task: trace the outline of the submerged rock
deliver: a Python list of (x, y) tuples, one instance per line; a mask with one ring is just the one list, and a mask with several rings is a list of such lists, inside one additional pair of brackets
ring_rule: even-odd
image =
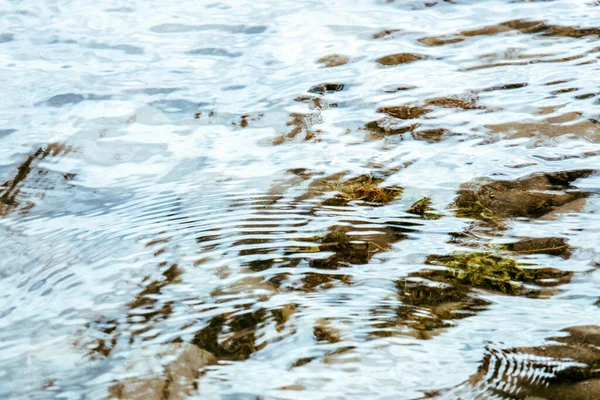
[(421, 216), (422, 218), (429, 219), (437, 219), (441, 217), (440, 215), (430, 212), (434, 210), (430, 205), (431, 203), (431, 198), (425, 197), (419, 200), (418, 200), (409, 207), (406, 212), (409, 213)]
[(324, 205), (339, 206), (343, 206), (352, 201), (361, 201), (381, 205), (386, 204), (395, 200), (402, 194), (403, 189), (395, 186), (381, 187), (378, 185), (383, 182), (383, 179), (374, 177), (369, 175), (362, 175), (342, 182), (334, 182), (330, 190), (339, 192), (333, 197), (325, 200)]
[(330, 92), (335, 92), (344, 90), (345, 86), (344, 84), (338, 83), (323, 83), (314, 86), (309, 89), (310, 94), (311, 93), (315, 93), (323, 95)]
[(499, 24), (487, 26), (477, 29), (463, 31), (457, 34), (453, 35), (438, 37), (426, 37), (417, 40), (426, 46), (440, 46), (460, 42), (464, 40), (468, 37), (483, 36), (491, 36), (506, 32), (515, 31), (525, 34), (540, 34), (544, 36), (566, 37), (577, 38), (592, 36), (600, 36), (600, 27), (594, 27), (585, 28), (566, 26), (550, 25), (543, 21), (511, 20)]
[(125, 400), (174, 400), (185, 399), (192, 395), (196, 392), (195, 381), (201, 374), (201, 369), (217, 363), (216, 356), (192, 344), (172, 343), (154, 348), (147, 348), (140, 354), (133, 354), (137, 359), (132, 360), (127, 370), (135, 370), (139, 377), (126, 379), (122, 382), (115, 384), (109, 388), (109, 398)]
[[(21, 205), (21, 210), (29, 209), (33, 207), (34, 203), (25, 201), (28, 200), (21, 195), (21, 191), (24, 187), (28, 177), (32, 177), (33, 181), (31, 186), (35, 187), (37, 191), (43, 192), (53, 187), (47, 182), (39, 181), (43, 178), (48, 179), (49, 170), (36, 166), (43, 160), (49, 157), (54, 157), (63, 156), (72, 152), (77, 151), (74, 147), (60, 143), (51, 143), (43, 147), (41, 147), (27, 157), (27, 159), (18, 166), (16, 173), (13, 178), (0, 185), (0, 217), (5, 216), (17, 210)], [(74, 178), (76, 174), (68, 173), (62, 174), (56, 173), (56, 180), (70, 180)]]
[(377, 112), (386, 114), (394, 118), (406, 120), (419, 118), (424, 115), (432, 111), (430, 108), (415, 106), (393, 106), (389, 107), (382, 107), (376, 110)]
[(319, 58), (316, 63), (319, 63), (323, 65), (323, 67), (328, 68), (335, 67), (347, 64), (350, 60), (351, 59), (347, 56), (339, 54), (332, 54)]
[(567, 191), (573, 181), (591, 175), (594, 170), (576, 170), (560, 172), (535, 174), (515, 181), (494, 181), (486, 178), (475, 182), (463, 185), (458, 192), (458, 196), (454, 203), (456, 216), (462, 217), (489, 220), (519, 217), (532, 218), (539, 218), (559, 207), (579, 198), (586, 197), (586, 193), (575, 191)]
[(463, 99), (456, 97), (439, 97), (427, 100), (425, 103), (426, 106), (432, 106), (442, 108), (459, 108), (467, 110), (478, 109), (485, 109), (484, 106), (477, 105), (477, 98), (471, 98)]
[(441, 142), (444, 138), (455, 135), (451, 132), (446, 129), (439, 128), (437, 129), (415, 130), (410, 133), (415, 141), (416, 140), (425, 141), (431, 143), (437, 143)]
[(265, 346), (265, 343), (260, 344), (256, 343), (256, 331), (263, 325), (267, 313), (264, 309), (260, 309), (253, 312), (249, 311), (245, 311), (240, 313), (226, 313), (215, 316), (209, 321), (207, 326), (198, 332), (193, 338), (192, 343), (209, 352), (219, 358), (224, 360), (239, 361), (248, 359), (251, 355)]
[[(467, 287), (455, 285), (441, 285), (437, 283), (424, 281), (410, 277), (396, 282), (399, 298), (404, 304), (396, 309), (397, 320), (396, 324), (400, 326), (404, 325), (415, 331), (435, 331), (453, 326), (451, 321), (466, 318), (486, 309), (491, 303), (472, 295)], [(423, 339), (431, 339), (431, 334), (416, 334), (411, 335)]]
[(504, 257), (487, 252), (474, 252), (472, 253), (458, 253), (443, 256), (432, 255), (427, 258), (426, 264), (443, 266), (447, 269), (426, 271), (420, 273), (418, 275), (435, 281), (459, 284), (490, 291), (513, 295), (522, 295), (530, 297), (539, 297), (546, 294), (541, 290), (532, 288), (531, 284), (539, 287), (554, 286), (569, 282), (574, 273), (551, 268), (523, 268), (513, 259), (509, 257)]
[(466, 381), (454, 388), (429, 394), (427, 398), (492, 398), (595, 400), (600, 392), (600, 326), (577, 326), (562, 330), (569, 336), (548, 339), (556, 343), (535, 347), (502, 349), (488, 348), (487, 352), (480, 364), (479, 370)]
[(567, 242), (564, 238), (554, 237), (549, 237), (545, 238), (539, 238), (523, 239), (516, 242), (503, 245), (502, 248), (515, 253), (524, 254), (545, 254), (562, 256), (567, 258), (571, 255), (571, 250)]
[(405, 133), (414, 131), (415, 129), (419, 127), (419, 124), (414, 124), (408, 125), (398, 124), (394, 118), (390, 117), (385, 117), (378, 120), (369, 122), (364, 126), (364, 130), (368, 131), (368, 138), (371, 140), (376, 140), (381, 139), (388, 136), (401, 135)]
[(426, 59), (427, 57), (419, 54), (407, 53), (399, 53), (381, 57), (376, 60), (376, 62), (383, 66), (393, 66), (401, 64), (405, 64), (410, 63), (421, 60)]

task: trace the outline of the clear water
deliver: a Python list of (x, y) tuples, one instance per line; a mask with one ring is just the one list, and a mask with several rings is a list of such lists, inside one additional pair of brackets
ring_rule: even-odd
[[(209, 366), (197, 380), (201, 398), (330, 399), (338, 398), (409, 399), (462, 383), (477, 370), (486, 347), (540, 346), (566, 326), (598, 324), (600, 316), (600, 175), (593, 174), (574, 181), (570, 190), (584, 191), (587, 196), (544, 218), (506, 218), (499, 227), (456, 216), (452, 205), (462, 184), (484, 178), (512, 181), (534, 174), (600, 168), (600, 4), (591, 0), (521, 1), (362, 0), (352, 1), (14, 1), (3, 1), (0, 14), (0, 143), (0, 197), (0, 398), (106, 399), (108, 387), (128, 377), (126, 367), (139, 349), (151, 351), (174, 341), (201, 344), (199, 333), (220, 320), (218, 365)], [(472, 287), (469, 297), (487, 303), (464, 317), (441, 318), (431, 306), (417, 304), (408, 314), (396, 311), (411, 305), (401, 283), (427, 269), (426, 258), (529, 238), (563, 237), (573, 249), (569, 257), (542, 254), (512, 255), (520, 262), (574, 272), (569, 281), (552, 287), (553, 294), (536, 299)], [(325, 204), (340, 189), (339, 182), (362, 174), (385, 178), (381, 186), (403, 187), (402, 196), (384, 205), (353, 201), (340, 205)], [(379, 108), (406, 105), (428, 108), (422, 116), (394, 122), (397, 131), (368, 131), (364, 125), (385, 116)], [(405, 211), (426, 195), (439, 218), (425, 218)], [(376, 60), (396, 53), (411, 53), (410, 62), (385, 66)], [(320, 94), (308, 90), (323, 83), (344, 84), (344, 89)], [(317, 61), (334, 53), (345, 63), (329, 67)], [(463, 99), (459, 106), (430, 102), (439, 97)], [(326, 234), (341, 231), (348, 243), (331, 243)], [(419, 317), (444, 323), (433, 328), (418, 326)], [(321, 178), (343, 173), (337, 184), (319, 184)], [(515, 20), (538, 21), (538, 25), (507, 23)], [(463, 231), (472, 241), (453, 240)], [(346, 258), (347, 249), (361, 254)]]

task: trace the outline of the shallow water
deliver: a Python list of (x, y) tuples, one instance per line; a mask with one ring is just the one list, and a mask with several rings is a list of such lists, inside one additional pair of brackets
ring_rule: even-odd
[[(600, 118), (600, 3), (590, 0), (523, 1), (413, 0), (303, 1), (65, 1), (5, 1), (0, 14), (1, 108), (0, 200), (0, 398), (102, 399), (114, 385), (138, 378), (163, 379), (161, 372), (150, 374), (129, 367), (143, 351), (155, 358), (170, 343), (192, 343), (219, 359), (193, 376), (198, 388), (190, 397), (235, 399), (416, 398), (460, 386), (476, 373), (488, 350), (542, 346), (564, 328), (600, 322)], [(440, 257), (465, 252), (512, 259), (535, 276), (477, 277), (464, 265)], [(523, 239), (557, 237), (559, 245), (518, 251), (502, 245)], [(431, 198), (429, 208), (407, 210), (424, 196)], [(476, 196), (480, 207), (473, 211), (467, 197)], [(463, 398), (485, 395), (467, 390)]]

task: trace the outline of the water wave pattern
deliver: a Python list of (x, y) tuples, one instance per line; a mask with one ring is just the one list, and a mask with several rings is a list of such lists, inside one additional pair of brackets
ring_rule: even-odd
[[(453, 0), (263, 1), (48, 1), (5, 3), (0, 14), (0, 82), (6, 91), (0, 102), (0, 256), (0, 397), (19, 399), (106, 398), (150, 378), (147, 398), (170, 398), (172, 367), (152, 372), (130, 367), (151, 353), (159, 361), (168, 346), (189, 346), (215, 362), (194, 366), (182, 381), (188, 397), (241, 399), (411, 398), (448, 393), (509, 396), (538, 393), (529, 380), (497, 381), (500, 369), (520, 376), (535, 368), (535, 380), (554, 379), (573, 365), (563, 358), (519, 359), (518, 349), (537, 347), (565, 327), (599, 323), (600, 241), (600, 5), (595, 0)], [(482, 358), (493, 377), (480, 392), (463, 384), (476, 374)]]

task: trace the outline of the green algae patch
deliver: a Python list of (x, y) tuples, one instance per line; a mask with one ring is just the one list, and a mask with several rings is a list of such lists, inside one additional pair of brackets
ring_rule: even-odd
[(554, 286), (569, 282), (573, 273), (551, 268), (523, 268), (512, 258), (484, 252), (476, 252), (472, 253), (457, 253), (450, 255), (432, 255), (427, 258), (426, 264), (447, 267), (443, 270), (436, 270), (423, 273), (430, 279), (438, 281), (454, 282), (476, 288), (513, 295), (523, 295), (536, 297), (542, 294), (539, 290), (525, 288), (524, 284), (534, 284), (538, 286)]
[(521, 265), (514, 259), (496, 252), (467, 252), (448, 255), (430, 255), (424, 263), (437, 267), (416, 272), (396, 281), (397, 298), (403, 303), (393, 310), (393, 317), (389, 316), (391, 310), (386, 312), (383, 320), (379, 319), (373, 326), (375, 330), (371, 334), (375, 336), (388, 336), (396, 334), (407, 335), (422, 339), (429, 339), (455, 324), (452, 321), (470, 317), (488, 308), (491, 303), (480, 297), (475, 289), (499, 294), (537, 298), (549, 297), (557, 292), (553, 289), (547, 289), (569, 282), (574, 273), (551, 268), (534, 268), (530, 265)]

